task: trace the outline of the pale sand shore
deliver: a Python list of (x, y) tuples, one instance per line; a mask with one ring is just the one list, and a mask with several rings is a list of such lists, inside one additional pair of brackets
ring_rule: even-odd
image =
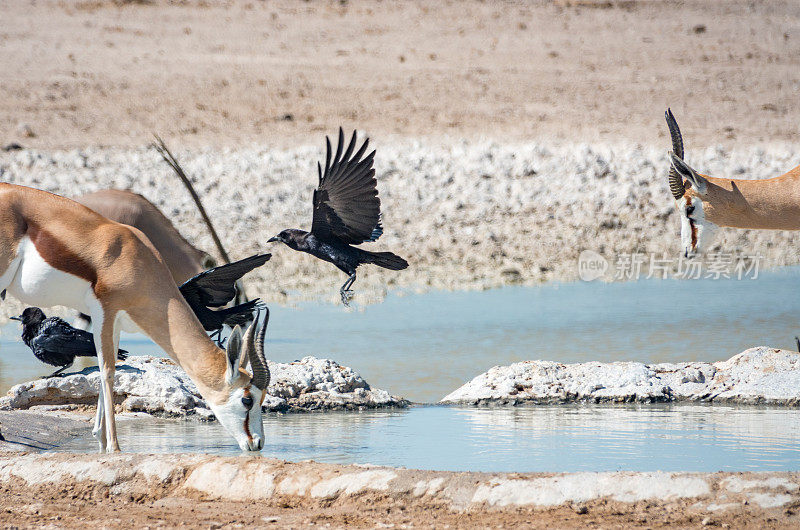
[(292, 463), (270, 458), (225, 457), (191, 454), (151, 455), (5, 454), (0, 451), (0, 523), (11, 526), (74, 528), (142, 527), (279, 528), (554, 528), (640, 527), (685, 528), (716, 526), (724, 528), (798, 528), (797, 504), (800, 500), (797, 473), (667, 473), (663, 472), (503, 473), (449, 472), (371, 466), (323, 464), (311, 461)]
[[(481, 289), (510, 285), (534, 285), (549, 281), (572, 281), (578, 278), (577, 260), (581, 250), (592, 249), (607, 257), (612, 268), (621, 255), (635, 252), (673, 259), (680, 254), (679, 219), (668, 190), (666, 148), (624, 144), (501, 143), (494, 141), (425, 141), (406, 139), (386, 143), (378, 136), (376, 166), (386, 231), (378, 242), (363, 246), (375, 250), (392, 250), (409, 259), (410, 269), (394, 273), (366, 265), (359, 270), (355, 302), (365, 304), (381, 300), (390, 290)], [(191, 176), (233, 258), (264, 251), (274, 252), (272, 260), (248, 277), (249, 292), (271, 303), (290, 303), (312, 298), (337, 304), (339, 287), (346, 277), (333, 266), (266, 240), (285, 227), (310, 227), (310, 199), (316, 180), (315, 164), (323, 155), (322, 144), (286, 150), (261, 145), (235, 149), (176, 149), (176, 153)], [(189, 195), (154, 151), (145, 147), (13, 152), (0, 154), (0, 171), (3, 181), (33, 186), (69, 196), (106, 187), (135, 189), (159, 206), (190, 241), (213, 253), (213, 244)], [(732, 151), (722, 148), (686, 148), (691, 163), (709, 174), (761, 178), (777, 175), (800, 162), (800, 149), (776, 145)], [(761, 256), (760, 269), (800, 263), (800, 235), (794, 232), (722, 229), (713, 252)], [(7, 314), (18, 308), (4, 303)]]

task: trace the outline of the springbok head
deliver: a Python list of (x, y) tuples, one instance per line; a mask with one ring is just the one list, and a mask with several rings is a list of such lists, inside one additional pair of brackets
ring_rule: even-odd
[[(264, 339), (269, 317), (269, 310), (265, 308), (266, 314), (263, 323), (257, 333), (261, 312), (243, 335), (240, 327), (236, 326), (228, 340), (226, 355), (227, 364), (223, 386), (219, 391), (212, 393), (208, 402), (211, 409), (221, 424), (236, 440), (242, 451), (257, 451), (262, 449), (264, 442), (262, 418), (262, 405), (270, 379), (270, 374), (264, 354)], [(252, 375), (244, 371), (248, 358), (252, 369)]]
[(684, 257), (691, 258), (703, 252), (710, 246), (718, 227), (706, 219), (707, 203), (705, 199), (708, 189), (708, 181), (683, 161), (684, 153), (682, 136), (671, 110), (667, 109), (666, 118), (672, 142), (672, 150), (670, 154), (671, 164), (669, 174), (669, 183), (670, 189), (681, 217), (681, 238)]

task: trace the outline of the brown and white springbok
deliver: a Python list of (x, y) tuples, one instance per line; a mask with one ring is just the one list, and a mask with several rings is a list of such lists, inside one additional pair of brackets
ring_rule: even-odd
[(685, 257), (691, 257), (703, 252), (709, 247), (718, 226), (750, 229), (800, 230), (800, 165), (782, 175), (768, 179), (752, 180), (717, 178), (699, 174), (684, 161), (683, 139), (673, 115), (669, 109), (665, 113), (672, 141), (671, 164), (669, 175), (669, 185), (681, 217), (681, 239)]
[[(263, 350), (268, 314), (255, 338), (259, 317), (243, 336), (240, 328), (234, 328), (225, 352), (212, 342), (179, 291), (162, 259), (150, 241), (138, 229), (109, 220), (77, 202), (47, 192), (0, 182), (0, 292), (7, 292), (25, 304), (45, 307), (66, 306), (90, 315), (94, 322), (101, 379), (94, 433), (99, 436), (100, 451), (119, 451), (114, 419), (113, 384), (120, 330), (144, 332), (186, 371), (220, 422), (235, 439), (242, 450), (261, 450), (264, 441), (261, 406), (269, 380), (269, 372)], [(253, 372), (252, 377), (241, 366), (249, 359)]]

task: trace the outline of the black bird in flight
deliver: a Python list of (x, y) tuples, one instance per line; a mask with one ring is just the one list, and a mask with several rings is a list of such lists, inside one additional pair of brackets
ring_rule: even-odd
[[(36, 358), (45, 363), (60, 368), (46, 377), (53, 377), (58, 375), (73, 364), (75, 357), (96, 357), (97, 353), (92, 333), (75, 328), (59, 317), (46, 317), (43, 311), (37, 307), (30, 307), (25, 309), (20, 316), (10, 318), (22, 322), (22, 340), (33, 352)], [(124, 361), (127, 357), (127, 351), (120, 349), (117, 358)]]
[(280, 241), (295, 250), (305, 252), (332, 264), (350, 276), (340, 289), (343, 304), (348, 306), (352, 292), (350, 288), (356, 280), (356, 270), (361, 264), (370, 263), (391, 270), (401, 270), (408, 267), (407, 261), (391, 252), (372, 252), (351, 246), (378, 240), (383, 232), (377, 186), (373, 164), (375, 150), (362, 159), (368, 145), (368, 138), (354, 155), (356, 140), (355, 131), (347, 148), (344, 152), (344, 134), (340, 127), (336, 155), (332, 158), (331, 141), (326, 137), (326, 161), (324, 171), (318, 162), (319, 184), (313, 195), (313, 219), (310, 233), (299, 229), (285, 229), (267, 242)]
[(243, 326), (252, 319), (252, 312), (258, 307), (263, 304), (258, 298), (229, 308), (215, 310), (208, 307), (220, 307), (224, 306), (233, 300), (237, 294), (236, 283), (240, 278), (254, 269), (263, 265), (271, 258), (271, 254), (267, 253), (252, 256), (241, 260), (206, 270), (183, 283), (179, 288), (183, 296), (200, 321), (206, 331), (215, 332), (211, 335), (218, 340), (224, 324), (233, 327), (237, 325)]

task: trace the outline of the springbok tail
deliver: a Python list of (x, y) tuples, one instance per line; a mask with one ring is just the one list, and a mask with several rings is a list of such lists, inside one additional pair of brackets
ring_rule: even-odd
[(154, 135), (156, 141), (153, 145), (164, 160), (173, 170), (187, 188), (211, 234), (213, 240), (220, 255), (226, 263), (230, 263), (231, 261), (209, 217), (206, 212), (199, 196), (196, 192), (190, 180), (185, 173), (177, 160), (169, 150), (162, 139), (158, 135)]

